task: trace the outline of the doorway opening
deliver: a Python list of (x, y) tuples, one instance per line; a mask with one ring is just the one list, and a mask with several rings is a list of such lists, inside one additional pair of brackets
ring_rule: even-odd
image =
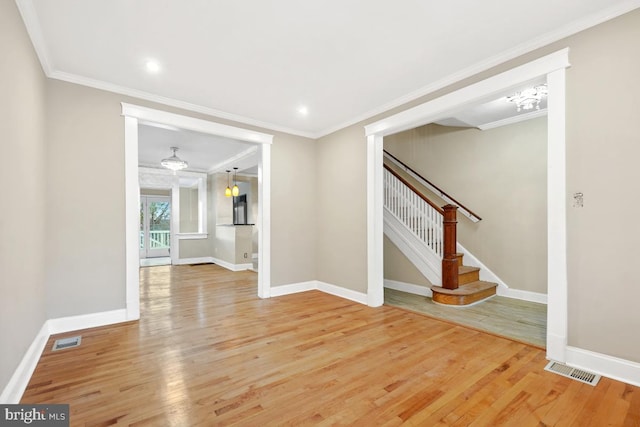
[(140, 195), (140, 259), (165, 257), (169, 257), (171, 248), (171, 199), (167, 196), (158, 196)]
[[(125, 143), (125, 207), (126, 219), (125, 223), (126, 243), (126, 296), (127, 320), (135, 320), (140, 318), (139, 271), (140, 243), (140, 195), (138, 149), (139, 126), (149, 122), (160, 126), (166, 126), (239, 141), (255, 145), (258, 152), (257, 174), (258, 178), (258, 205), (257, 222), (260, 232), (258, 238), (258, 260), (259, 264), (257, 293), (260, 298), (268, 298), (270, 294), (270, 209), (271, 163), (271, 144), (274, 136), (250, 130), (130, 104), (122, 103), (122, 113), (124, 117)], [(207, 233), (202, 227), (206, 222), (201, 218), (199, 232), (181, 236), (185, 239), (200, 239)], [(170, 246), (174, 248), (172, 256), (176, 253), (176, 232)], [(179, 206), (172, 200), (173, 210)], [(176, 218), (173, 214), (171, 220), (175, 223)], [(172, 190), (172, 199), (176, 192)], [(174, 223), (172, 230), (177, 229)]]
[(489, 99), (507, 89), (514, 88), (523, 82), (529, 81), (545, 75), (548, 87), (547, 191), (547, 239), (548, 243), (547, 264), (547, 357), (562, 362), (566, 360), (567, 335), (567, 253), (566, 230), (565, 91), (565, 69), (569, 66), (568, 49), (564, 49), (502, 73), (366, 126), (367, 143), (368, 221), (368, 305), (381, 306), (384, 301), (383, 243), (383, 137), (449, 117), (454, 112)]

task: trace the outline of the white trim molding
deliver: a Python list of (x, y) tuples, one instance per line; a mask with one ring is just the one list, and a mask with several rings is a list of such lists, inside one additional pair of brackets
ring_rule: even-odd
[(362, 304), (367, 305), (367, 294), (320, 281), (313, 280), (315, 281), (311, 281), (275, 286), (271, 288), (271, 297), (275, 297), (314, 290), (317, 290), (332, 295)]
[(251, 263), (234, 264), (214, 257), (197, 257), (195, 258), (181, 258), (176, 261), (175, 265), (203, 264), (212, 263), (220, 266), (228, 270), (235, 272), (253, 269), (253, 264)]
[(547, 294), (510, 288), (503, 280), (463, 246), (459, 243), (457, 243), (457, 251), (464, 254), (465, 265), (467, 265), (480, 268), (480, 280), (496, 283), (498, 284), (496, 291), (498, 296), (538, 303), (547, 304)]
[(13, 374), (0, 395), (0, 404), (18, 404), (23, 395), (49, 338), (48, 322), (45, 322), (24, 355)]
[(497, 295), (503, 297), (515, 299), (547, 305), (548, 301), (548, 296), (546, 294), (530, 291), (509, 288), (503, 289), (505, 288), (498, 287), (497, 291)]
[(390, 289), (396, 290), (417, 295), (419, 295), (431, 298), (432, 296), (432, 291), (428, 286), (424, 285), (425, 286), (410, 283), (402, 282), (388, 279), (384, 279), (384, 287)]
[(520, 84), (546, 75), (554, 71), (562, 70), (570, 66), (568, 55), (568, 47), (526, 64), (517, 67), (445, 95), (365, 126), (365, 135), (370, 136), (378, 136), (382, 137), (418, 127), (447, 117), (454, 112), (476, 104), (491, 100), (494, 96), (500, 96), (506, 90), (516, 87)]
[(478, 126), (478, 129), (483, 130), (487, 130), (497, 128), (503, 126), (509, 125), (536, 118), (543, 117), (547, 115), (547, 109), (536, 110), (528, 113), (521, 114), (503, 119), (483, 124)]
[(383, 264), (384, 218), (384, 210), (383, 187), (384, 178), (382, 165), (383, 161), (383, 136), (369, 135), (367, 139), (367, 228), (368, 286), (367, 293), (369, 306), (378, 307), (384, 305), (384, 269)]
[(317, 281), (306, 281), (308, 282), (303, 282), (284, 285), (275, 286), (271, 288), (270, 296), (275, 297), (292, 294), (314, 290), (318, 290), (318, 286)]
[(51, 335), (69, 332), (79, 330), (104, 326), (120, 323), (128, 321), (126, 309), (117, 309), (117, 310), (79, 315), (60, 318), (51, 319), (47, 321), (49, 334)]
[(128, 320), (128, 314), (126, 309), (115, 310), (60, 318), (50, 319), (44, 322), (40, 330), (36, 335), (32, 343), (24, 355), (6, 386), (0, 395), (0, 404), (15, 404), (19, 403), (51, 335), (92, 328), (124, 322)]
[[(567, 340), (567, 259), (565, 206), (566, 202), (565, 179), (566, 166), (565, 151), (565, 69), (570, 66), (568, 48), (566, 48), (427, 102), (365, 126), (365, 134), (367, 138), (367, 150), (368, 244), (369, 300), (378, 300), (383, 288), (383, 254), (382, 247), (383, 213), (379, 206), (383, 191), (382, 178), (382, 139), (386, 136), (417, 127), (442, 119), (461, 109), (489, 100), (523, 83), (546, 75), (548, 87), (548, 137), (547, 188), (548, 260), (547, 357), (564, 363)], [(521, 297), (530, 295), (519, 293)]]
[(593, 372), (602, 376), (640, 387), (640, 363), (618, 358), (611, 356), (578, 348), (566, 346), (566, 364), (573, 367)]

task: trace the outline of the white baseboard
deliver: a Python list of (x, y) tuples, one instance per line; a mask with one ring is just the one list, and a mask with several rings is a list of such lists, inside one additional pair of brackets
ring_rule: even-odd
[(566, 364), (573, 367), (599, 374), (599, 375), (640, 387), (640, 363), (634, 362), (627, 360), (570, 346), (566, 346)]
[(234, 272), (248, 270), (254, 268), (252, 263), (235, 264), (213, 257), (199, 257), (197, 258), (182, 258), (177, 261), (178, 265), (212, 263), (219, 265), (222, 267)]
[(126, 309), (121, 309), (104, 312), (94, 313), (89, 314), (52, 319), (47, 321), (49, 333), (51, 335), (84, 329), (114, 324), (128, 321), (127, 313)]
[(564, 363), (566, 362), (566, 357), (567, 339), (566, 335), (560, 335), (554, 332), (547, 327), (546, 350), (546, 354), (547, 358), (553, 360)]
[(18, 404), (27, 386), (33, 372), (34, 371), (49, 337), (48, 325), (46, 320), (42, 327), (27, 350), (11, 378), (0, 395), (0, 404)]
[(384, 279), (384, 287), (387, 288), (409, 293), (428, 297), (432, 297), (432, 292), (429, 287), (403, 282), (396, 281), (387, 279)]
[(521, 290), (509, 288), (504, 288), (499, 286), (497, 289), (497, 295), (515, 299), (544, 304), (547, 304), (547, 294)]
[(197, 264), (208, 263), (212, 263), (214, 262), (212, 258), (213, 257), (198, 257), (196, 258), (182, 258), (178, 259), (176, 264), (179, 265)]
[(499, 277), (483, 263), (463, 246), (458, 242), (456, 245), (456, 250), (464, 255), (464, 264), (472, 267), (476, 267), (480, 268), (480, 280), (482, 280), (498, 284), (498, 290), (503, 289), (501, 290), (509, 289), (509, 286)]
[(367, 305), (367, 294), (361, 292), (355, 291), (331, 284), (323, 282), (318, 281), (318, 287), (317, 289), (323, 292), (346, 299), (366, 305)]
[(547, 304), (547, 296), (546, 294), (510, 288), (507, 284), (483, 263), (459, 243), (457, 243), (457, 251), (464, 254), (464, 264), (467, 265), (480, 268), (480, 279), (486, 281), (499, 284), (496, 290), (497, 295), (515, 299), (538, 303)]
[(292, 294), (302, 292), (313, 290), (317, 290), (317, 281), (309, 281), (307, 282), (303, 282), (285, 285), (275, 286), (270, 288), (270, 296), (274, 297)]
[(309, 281), (307, 282), (303, 282), (285, 285), (275, 286), (270, 289), (270, 296), (275, 297), (313, 290), (317, 290), (336, 296), (343, 298), (366, 305), (367, 303), (367, 294), (351, 290), (323, 282), (317, 281)]
[(42, 353), (48, 340), (51, 335), (113, 324), (128, 321), (126, 308), (116, 310), (46, 320), (26, 352), (11, 378), (0, 395), (0, 404), (18, 404), (36, 367)]
[[(522, 300), (545, 304), (547, 303), (547, 295), (533, 292), (499, 287), (497, 289), (497, 295)], [(429, 297), (432, 297), (432, 293), (430, 288), (424, 286), (386, 279), (384, 281), (384, 287), (418, 295)]]

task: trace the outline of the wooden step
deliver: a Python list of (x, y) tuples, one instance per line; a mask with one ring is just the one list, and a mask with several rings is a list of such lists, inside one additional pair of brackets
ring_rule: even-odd
[(458, 261), (458, 265), (459, 267), (463, 266), (463, 258), (464, 254), (462, 253), (456, 253), (456, 257)]
[(460, 286), (468, 284), (474, 282), (479, 281), (479, 276), (480, 268), (476, 267), (464, 266), (458, 266), (458, 285)]
[(462, 306), (468, 305), (488, 298), (496, 294), (496, 288), (498, 284), (479, 280), (464, 285), (452, 290), (436, 286), (431, 286), (432, 294), (432, 300), (437, 303), (445, 305)]

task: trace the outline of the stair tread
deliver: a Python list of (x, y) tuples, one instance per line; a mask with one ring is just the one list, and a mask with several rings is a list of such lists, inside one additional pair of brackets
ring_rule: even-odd
[(462, 274), (474, 272), (476, 271), (480, 271), (480, 268), (476, 267), (466, 266), (463, 265), (458, 267), (458, 273), (459, 275)]
[(482, 292), (488, 289), (497, 287), (498, 285), (495, 283), (483, 281), (475, 281), (461, 286), (456, 289), (448, 289), (437, 286), (432, 286), (431, 290), (442, 294), (451, 295), (471, 295), (475, 293)]

